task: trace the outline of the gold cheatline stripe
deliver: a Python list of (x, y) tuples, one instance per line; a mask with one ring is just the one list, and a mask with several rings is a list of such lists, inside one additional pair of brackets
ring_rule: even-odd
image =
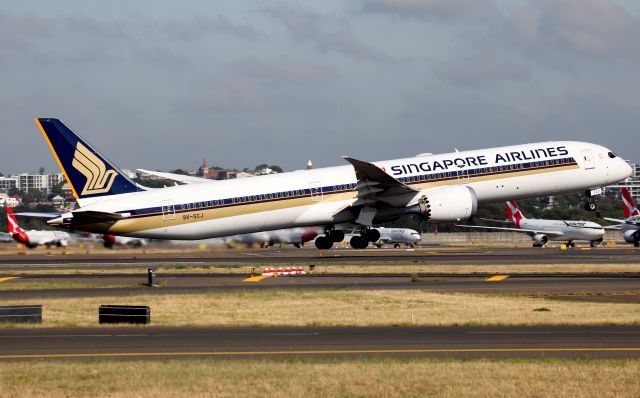
[(71, 180), (68, 176), (66, 171), (62, 164), (46, 132), (38, 119), (39, 118), (35, 118), (36, 123), (40, 129), (52, 152), (60, 168), (71, 188), (73, 194), (76, 199), (80, 198), (79, 197), (75, 189)]
[(0, 359), (56, 358), (89, 357), (124, 357), (177, 356), (252, 356), (285, 355), (349, 354), (387, 354), (418, 353), (513, 353), (540, 352), (640, 352), (640, 347), (578, 347), (568, 348), (507, 348), (431, 349), (409, 349), (335, 350), (308, 350), (286, 351), (203, 351), (181, 352), (150, 352), (100, 353), (79, 353), (57, 354), (18, 354), (0, 355)]

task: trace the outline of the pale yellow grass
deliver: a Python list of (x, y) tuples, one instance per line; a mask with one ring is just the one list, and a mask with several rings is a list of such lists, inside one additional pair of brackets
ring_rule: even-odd
[[(507, 264), (503, 265), (483, 264), (468, 264), (462, 265), (440, 264), (408, 264), (400, 258), (395, 264), (356, 262), (349, 263), (345, 258), (344, 263), (328, 265), (316, 264), (314, 274), (345, 274), (349, 273), (368, 274), (430, 274), (437, 273), (460, 274), (506, 274), (577, 273), (635, 273), (640, 272), (640, 256), (637, 264), (621, 264), (617, 263), (599, 264)], [(253, 267), (259, 273), (265, 268), (285, 268), (289, 266), (302, 266), (308, 272), (308, 265), (314, 261), (305, 260), (304, 262), (292, 262), (261, 266), (254, 266), (243, 264), (224, 264), (203, 266), (199, 265), (165, 265), (154, 267), (152, 265), (133, 268), (114, 266), (107, 268), (95, 268), (84, 266), (51, 266), (44, 270), (31, 270), (27, 268), (18, 270), (2, 270), (0, 276), (22, 275), (21, 274), (36, 276), (42, 274), (71, 274), (75, 275), (92, 274), (146, 274), (148, 267), (154, 268), (160, 278), (163, 272), (170, 273), (200, 273), (248, 275)]]
[[(320, 291), (299, 291), (274, 290), (270, 291), (234, 291), (187, 295), (151, 295), (89, 298), (58, 298), (6, 301), (4, 305), (17, 304), (43, 304), (43, 326), (97, 326), (97, 310), (100, 304), (147, 305), (151, 307), (152, 324), (156, 326), (326, 326), (349, 325), (359, 326), (382, 325), (410, 325), (412, 318), (415, 325), (472, 325), (601, 324), (640, 324), (640, 305), (634, 304), (548, 300), (541, 298), (519, 297), (453, 293), (436, 293), (425, 291), (395, 291), (391, 290), (347, 291), (324, 290)], [(540, 308), (545, 308), (551, 311), (533, 311)]]
[(471, 361), (403, 360), (250, 360), (185, 360), (130, 362), (25, 362), (0, 364), (0, 387), (4, 397), (79, 397), (96, 396), (117, 398), (124, 397), (308, 397), (443, 397), (637, 397), (640, 393), (640, 362), (636, 360), (566, 361), (495, 361), (477, 360)]

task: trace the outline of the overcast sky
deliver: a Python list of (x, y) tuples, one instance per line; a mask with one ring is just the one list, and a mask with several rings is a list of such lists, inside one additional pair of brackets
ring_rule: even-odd
[(303, 168), (309, 158), (317, 167), (342, 164), (341, 154), (372, 161), (409, 156), (424, 152), (442, 152), (557, 139), (582, 140), (600, 143), (633, 160), (640, 160), (640, 2), (605, 0), (326, 0), (301, 3), (285, 1), (49, 1), (4, 2), (0, 8), (0, 172), (36, 171), (42, 165), (49, 171), (58, 170), (32, 118), (57, 117), (121, 167), (164, 169), (197, 166), (205, 156), (211, 165), (249, 168), (261, 163), (278, 164), (289, 170)]

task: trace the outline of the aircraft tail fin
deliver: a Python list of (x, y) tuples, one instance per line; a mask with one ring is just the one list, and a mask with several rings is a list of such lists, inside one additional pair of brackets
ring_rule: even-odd
[(11, 235), (18, 234), (24, 232), (20, 227), (14, 214), (12, 208), (8, 207), (7, 206), (6, 212), (7, 210), (8, 227), (8, 231)]
[(81, 200), (91, 198), (128, 193), (139, 191), (144, 189), (134, 182), (104, 156), (94, 149), (84, 140), (68, 128), (59, 119), (45, 118), (37, 118), (36, 121), (61, 169), (71, 187), (73, 193), (81, 206)]
[(520, 221), (525, 218), (521, 211), (519, 209), (517, 204), (514, 199), (506, 202), (506, 209), (508, 217), (514, 224), (518, 229), (520, 226)]
[(627, 218), (640, 215), (640, 212), (636, 206), (630, 192), (627, 188), (623, 187), (621, 190), (621, 194), (623, 202), (624, 217)]

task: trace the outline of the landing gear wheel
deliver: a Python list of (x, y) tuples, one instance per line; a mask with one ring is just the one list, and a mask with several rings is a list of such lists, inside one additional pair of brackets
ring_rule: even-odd
[(400, 248), (400, 244), (396, 243), (395, 245), (394, 243), (394, 248), (399, 249)]
[(640, 242), (634, 242), (634, 247), (640, 247)]
[(344, 231), (338, 230), (331, 230), (328, 234), (327, 236), (333, 241), (331, 242), (342, 242), (344, 239), (344, 235), (345, 237)]
[(368, 240), (361, 236), (357, 235), (352, 237), (350, 241), (350, 245), (355, 249), (365, 249), (368, 245)]
[(374, 229), (367, 229), (365, 235), (366, 239), (371, 242), (375, 242), (379, 240), (380, 238), (380, 233), (378, 230)]
[(319, 236), (321, 237), (316, 238), (315, 243), (316, 247), (321, 250), (327, 250), (331, 248), (333, 244), (332, 240), (324, 236)]
[(584, 209), (587, 211), (592, 211), (592, 212), (597, 210), (597, 204), (594, 202), (588, 202), (584, 204)]
[(573, 242), (568, 242), (567, 245), (567, 247), (570, 247), (575, 248), (575, 243)]

